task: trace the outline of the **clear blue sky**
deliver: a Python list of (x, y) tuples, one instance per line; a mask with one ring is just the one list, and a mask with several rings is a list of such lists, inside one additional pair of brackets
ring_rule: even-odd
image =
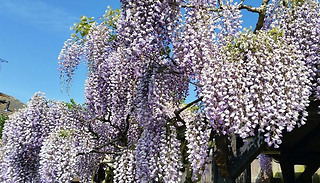
[(106, 9), (107, 5), (111, 5), (114, 8), (120, 8), (119, 0), (95, 0), (91, 1), (85, 0), (79, 0), (75, 1), (67, 0), (0, 0), (0, 58), (8, 60), (8, 63), (3, 63), (0, 72), (0, 91), (13, 96), (26, 103), (35, 92), (40, 91), (46, 93), (47, 98), (68, 101), (70, 97), (80, 103), (84, 103), (84, 83), (86, 76), (85, 67), (81, 68), (76, 75), (70, 92), (70, 96), (65, 92), (61, 94), (61, 88), (58, 70), (57, 58), (65, 40), (69, 38), (71, 33), (70, 28), (74, 22), (78, 21), (81, 15), (100, 17)]
[[(108, 5), (114, 8), (120, 8), (119, 0), (95, 0), (91, 1), (85, 0), (79, 0), (75, 1), (67, 0), (0, 0), (0, 58), (8, 60), (8, 63), (3, 63), (0, 72), (0, 92), (13, 96), (25, 103), (32, 97), (35, 92), (40, 91), (46, 93), (47, 98), (51, 99), (67, 101), (71, 98), (74, 98), (76, 102), (81, 103), (85, 102), (84, 95), (84, 84), (86, 76), (86, 68), (83, 66), (76, 72), (69, 95), (65, 92), (61, 93), (61, 88), (57, 62), (57, 58), (65, 40), (69, 38), (71, 33), (70, 28), (74, 22), (77, 22), (82, 15), (97, 17), (102, 16)], [(258, 16), (251, 15), (247, 17), (245, 26), (253, 25)], [(256, 0), (246, 0), (249, 2), (261, 2)]]

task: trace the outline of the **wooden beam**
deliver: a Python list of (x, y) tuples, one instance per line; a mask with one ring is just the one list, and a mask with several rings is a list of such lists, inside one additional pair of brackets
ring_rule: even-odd
[(289, 156), (289, 152), (285, 151), (287, 150), (282, 150), (280, 156), (280, 163), (283, 179), (284, 183), (295, 183), (295, 177), (294, 164)]
[(229, 163), (228, 158), (229, 160), (229, 157), (232, 153), (229, 152), (228, 145), (229, 144), (228, 140), (228, 136), (222, 135), (220, 136), (216, 136), (215, 139), (216, 148), (214, 156), (215, 162), (219, 171), (220, 175), (224, 177), (230, 177), (229, 166), (228, 168)]
[(320, 162), (316, 162), (308, 164), (306, 168), (302, 174), (297, 178), (296, 183), (312, 183), (312, 178), (313, 174), (317, 171), (320, 166)]
[(213, 171), (212, 179), (212, 183), (235, 183), (235, 179), (234, 178), (222, 176), (216, 163), (215, 158), (213, 158), (212, 167), (212, 173)]
[(237, 154), (235, 157), (228, 147), (229, 142), (227, 136), (219, 136), (215, 137), (216, 149), (214, 157), (215, 161), (217, 165), (217, 168), (222, 177), (230, 177), (236, 179), (244, 170), (250, 166), (252, 161), (259, 155), (266, 146), (264, 139), (262, 134), (260, 134), (255, 136), (250, 139), (248, 139), (248, 143), (244, 143), (241, 147), (237, 148)]
[(315, 139), (316, 136), (320, 134), (320, 124), (319, 122), (319, 126), (318, 126), (315, 128), (305, 136), (300, 139), (299, 140), (294, 146), (292, 149), (292, 152), (300, 152), (304, 149), (305, 149), (306, 145), (307, 147), (308, 145), (311, 141), (316, 140), (318, 141), (318, 139)]
[(252, 162), (262, 151), (266, 147), (266, 143), (265, 142), (262, 134), (260, 134), (253, 137), (252, 138), (248, 143), (244, 143), (237, 151), (237, 156), (231, 158), (229, 167), (230, 175), (235, 178), (239, 176), (244, 170), (250, 166)]
[(312, 131), (320, 126), (320, 115), (318, 106), (320, 106), (320, 100), (318, 101), (311, 101), (309, 106), (307, 107), (308, 115), (307, 119), (306, 124), (301, 126), (302, 127), (295, 127), (291, 132), (287, 132), (286, 130), (283, 131), (282, 144), (279, 146), (282, 148), (301, 150), (304, 145), (306, 144), (306, 140), (308, 139), (312, 139), (312, 135), (314, 137), (315, 134), (308, 134), (311, 133), (316, 133)]
[(318, 164), (316, 163), (320, 162), (320, 152), (294, 152), (290, 150), (290, 156), (294, 164), (308, 165), (309, 164)]

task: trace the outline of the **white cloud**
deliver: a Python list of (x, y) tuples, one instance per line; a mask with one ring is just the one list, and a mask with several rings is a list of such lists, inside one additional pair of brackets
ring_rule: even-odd
[(61, 8), (51, 6), (42, 1), (38, 0), (0, 0), (0, 15), (10, 16), (10, 17), (19, 19), (19, 21), (28, 23), (32, 24), (36, 26), (45, 27), (50, 29), (54, 31), (64, 31), (68, 30), (70, 26), (72, 26), (73, 22), (77, 21), (78, 17), (72, 16), (65, 11)]

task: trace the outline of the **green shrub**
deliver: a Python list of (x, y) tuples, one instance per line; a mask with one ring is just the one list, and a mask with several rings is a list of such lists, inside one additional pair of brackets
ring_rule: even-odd
[(5, 122), (8, 118), (6, 115), (2, 114), (0, 116), (0, 139), (2, 139), (2, 132), (4, 125)]

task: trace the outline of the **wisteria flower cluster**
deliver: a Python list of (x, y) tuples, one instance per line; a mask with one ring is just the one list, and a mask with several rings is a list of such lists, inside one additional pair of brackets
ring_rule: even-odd
[[(126, 142), (130, 142), (130, 144), (122, 142), (120, 143), (126, 147), (137, 148), (134, 152), (135, 165), (136, 169), (134, 179), (139, 180), (150, 181), (154, 179), (171, 179), (173, 177), (159, 176), (159, 174), (166, 175), (162, 171), (159, 159), (159, 152), (166, 147), (161, 146), (161, 139), (164, 127), (168, 119), (167, 115), (162, 113), (167, 101), (171, 101), (174, 103), (180, 103), (180, 99), (187, 89), (188, 85), (185, 78), (181, 78), (179, 74), (180, 70), (172, 61), (169, 57), (169, 47), (177, 19), (178, 8), (175, 4), (180, 2), (168, 1), (159, 2), (153, 1), (125, 1), (122, 16), (117, 24), (117, 42), (110, 53), (105, 54), (101, 54), (108, 46), (99, 43), (92, 38), (103, 40), (105, 39), (104, 33), (95, 33), (98, 31), (107, 31), (102, 29), (95, 29), (90, 32), (88, 36), (88, 42), (85, 48), (87, 53), (91, 53), (89, 59), (94, 58), (94, 70), (90, 75), (87, 81), (86, 88), (86, 96), (88, 108), (95, 113), (97, 117), (103, 118), (109, 120), (110, 126), (115, 127), (110, 129), (105, 133), (115, 134), (115, 138), (123, 133), (128, 137)], [(114, 177), (124, 177), (118, 174)], [(174, 160), (179, 162), (179, 157)], [(175, 81), (176, 85), (172, 85)]]
[(41, 177), (41, 182), (69, 182), (73, 178), (78, 178), (84, 182), (89, 182), (91, 181), (95, 166), (103, 159), (103, 156), (98, 154), (90, 154), (90, 152), (94, 146), (96, 142), (92, 141), (92, 135), (84, 132), (82, 132), (77, 129), (61, 129), (53, 132), (45, 139), (39, 155), (40, 157), (40, 166), (39, 170)]
[(122, 155), (117, 157), (116, 160), (114, 167), (115, 169), (114, 174), (114, 181), (117, 182), (123, 182), (125, 183), (134, 182), (135, 178), (135, 159), (134, 152), (129, 150), (125, 150)]
[(209, 149), (210, 151), (209, 144), (211, 131), (210, 126), (208, 123), (203, 123), (204, 119), (204, 118), (203, 114), (198, 114), (191, 111), (187, 111), (182, 114), (186, 120), (186, 129), (185, 136), (186, 134), (186, 139), (188, 142), (187, 146), (188, 148), (188, 160), (189, 160), (192, 172), (192, 179), (195, 181), (199, 181), (199, 177), (201, 177), (205, 172), (206, 171), (205, 166), (208, 162), (209, 160)]
[[(295, 49), (300, 51), (301, 56), (302, 54), (302, 59), (308, 67), (310, 73), (310, 77), (312, 84), (312, 100), (316, 99), (320, 99), (320, 78), (319, 80), (320, 74), (319, 66), (320, 64), (320, 53), (319, 46), (320, 38), (319, 34), (320, 30), (320, 18), (319, 20), (320, 12), (320, 6), (318, 2), (308, 0), (304, 2), (296, 2), (294, 1), (290, 4), (286, 6), (284, 4), (278, 3), (268, 8), (270, 12), (277, 12), (275, 13), (269, 13), (269, 15), (266, 19), (265, 28), (272, 28), (277, 26), (284, 30), (285, 37), (290, 45), (294, 46)], [(288, 6), (294, 6), (292, 7), (286, 7)]]
[[(234, 43), (229, 44), (222, 48), (223, 54), (216, 54), (217, 57), (207, 69), (202, 79), (204, 100), (206, 107), (207, 115), (211, 122), (211, 126), (218, 132), (225, 134), (234, 132), (244, 138), (254, 134), (254, 129), (259, 129), (265, 133), (266, 140), (271, 147), (272, 143), (276, 146), (281, 143), (281, 133), (283, 129), (291, 131), (298, 122), (299, 113), (303, 111), (308, 107), (310, 92), (310, 87), (309, 72), (298, 51), (295, 51), (286, 41), (281, 31), (274, 29), (270, 31), (260, 31), (255, 34), (249, 31), (245, 32), (236, 39)], [(301, 120), (301, 124), (304, 124), (306, 115), (305, 111)]]
[[(313, 0), (307, 0), (302, 3), (294, 1), (283, 5), (281, 0), (273, 0), (268, 5), (263, 27), (254, 31), (242, 29), (241, 9), (249, 7), (231, 0), (164, 0), (160, 1), (148, 0), (122, 0), (122, 12), (111, 27), (106, 22), (91, 24), (84, 39), (77, 40), (71, 39), (66, 42), (59, 57), (59, 70), (69, 83), (80, 61), (86, 61), (89, 70), (85, 88), (86, 106), (47, 101), (42, 94), (36, 94), (29, 104), (27, 108), (12, 115), (4, 130), (5, 155), (1, 167), (1, 182), (65, 182), (75, 177), (87, 182), (97, 173), (95, 167), (102, 166), (106, 153), (111, 161), (105, 164), (110, 172), (106, 171), (106, 177), (110, 176), (117, 182), (180, 182), (183, 171), (191, 172), (190, 181), (197, 182), (204, 173), (214, 135), (226, 135), (235, 134), (243, 138), (256, 135), (257, 131), (263, 134), (268, 146), (280, 147), (283, 130), (289, 131), (306, 123), (307, 109), (310, 100), (320, 99), (319, 58), (320, 4)], [(186, 98), (189, 92), (189, 84), (195, 85), (197, 99), (189, 104), (181, 104)], [(258, 12), (265, 8), (262, 7), (250, 10)]]
[(104, 156), (100, 154), (90, 154), (93, 148), (99, 145), (99, 141), (95, 139), (88, 129), (87, 112), (79, 106), (68, 107), (65, 103), (59, 102), (47, 101), (43, 93), (36, 93), (28, 104), (27, 108), (21, 110), (11, 115), (4, 128), (3, 135), (4, 146), (1, 148), (4, 152), (4, 156), (1, 162), (1, 182), (13, 183), (20, 182), (69, 182), (75, 177), (79, 177), (82, 181), (87, 181), (91, 180), (93, 169), (101, 160)]
[(83, 51), (81, 44), (82, 43), (77, 42), (72, 39), (67, 39), (69, 40), (65, 41), (63, 48), (62, 48), (58, 58), (59, 62), (59, 66), (60, 76), (62, 80), (62, 81), (66, 80), (68, 85), (67, 84), (68, 88), (71, 81), (71, 79), (81, 60), (81, 56), (83, 55), (82, 51)]
[(49, 109), (49, 105), (42, 94), (36, 94), (29, 103), (27, 108), (14, 113), (6, 123), (3, 132), (3, 138), (5, 155), (3, 161), (1, 164), (1, 176), (2, 182), (36, 182), (40, 180), (40, 176), (38, 171), (40, 166), (39, 161), (39, 154), (44, 138), (48, 134), (50, 126), (50, 122), (48, 123), (45, 117)]

